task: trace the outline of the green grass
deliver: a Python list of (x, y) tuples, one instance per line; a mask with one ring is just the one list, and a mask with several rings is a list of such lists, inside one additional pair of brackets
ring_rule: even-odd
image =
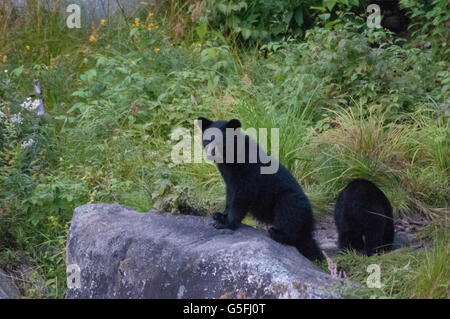
[[(381, 30), (371, 31), (356, 23), (337, 24), (332, 28), (317, 27), (307, 31), (304, 38), (282, 38), (265, 46), (237, 41), (235, 35), (223, 36), (211, 29), (201, 39), (196, 30), (197, 24), (189, 20), (182, 37), (177, 36), (174, 29), (179, 17), (190, 18), (178, 2), (170, 1), (168, 9), (151, 17), (145, 12), (137, 13), (143, 26), (135, 26), (134, 17), (105, 17), (105, 23), (69, 31), (56, 13), (47, 12), (30, 0), (26, 19), (7, 24), (8, 12), (0, 11), (0, 49), (0, 112), (22, 113), (20, 105), (32, 92), (32, 79), (40, 79), (47, 114), (40, 120), (23, 112), (25, 124), (20, 128), (0, 122), (0, 266), (12, 269), (23, 262), (23, 251), (32, 259), (34, 268), (44, 279), (48, 288), (45, 296), (39, 296), (28, 287), (28, 297), (61, 298), (65, 291), (64, 243), (74, 207), (89, 202), (121, 203), (143, 212), (153, 208), (177, 212), (180, 205), (190, 205), (205, 215), (223, 209), (225, 190), (219, 172), (210, 163), (173, 165), (169, 154), (176, 141), (170, 141), (170, 133), (179, 126), (193, 131), (194, 120), (199, 116), (221, 119), (240, 118), (244, 128), (259, 128), (279, 128), (279, 159), (296, 177), (310, 199), (316, 214), (329, 214), (339, 191), (353, 178), (361, 177), (374, 181), (388, 196), (397, 214), (423, 213), (436, 221), (449, 213), (450, 121), (448, 112), (449, 80), (445, 48), (420, 50), (414, 40), (401, 47), (393, 45), (393, 36)], [(448, 278), (448, 223), (443, 228), (430, 230), (429, 237), (435, 238), (432, 249), (415, 251), (406, 249), (369, 258), (350, 253), (339, 257), (338, 262), (351, 278), (362, 282), (367, 276), (366, 266), (374, 261), (382, 264), (385, 287), (376, 291), (355, 291), (355, 296), (401, 298), (445, 298), (445, 285)], [(31, 149), (23, 149), (20, 144), (31, 136), (36, 142)], [(255, 226), (252, 218), (244, 222)], [(96, 41), (88, 41), (93, 34)]]
[[(447, 298), (448, 279), (450, 275), (449, 253), (450, 245), (448, 230), (448, 219), (443, 226), (433, 228), (433, 241), (432, 246), (419, 250), (413, 250), (409, 248), (404, 248), (385, 254), (368, 257), (359, 255), (354, 252), (345, 252), (335, 257), (337, 263), (339, 268), (349, 274), (350, 279), (360, 284), (360, 288), (355, 291), (348, 291), (348, 297), (369, 298)], [(368, 288), (366, 282), (369, 275), (366, 268), (372, 264), (376, 264), (380, 266), (381, 272), (381, 288)]]

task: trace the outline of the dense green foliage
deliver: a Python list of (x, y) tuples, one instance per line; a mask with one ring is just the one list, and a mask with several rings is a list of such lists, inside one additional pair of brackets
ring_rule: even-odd
[[(448, 277), (448, 234), (450, 147), (448, 42), (448, 0), (435, 0), (427, 7), (416, 1), (400, 1), (412, 18), (411, 37), (399, 45), (397, 37), (383, 29), (367, 29), (365, 18), (345, 11), (362, 4), (357, 1), (318, 1), (316, 9), (308, 1), (244, 1), (186, 2), (171, 0), (158, 13), (140, 12), (134, 17), (108, 17), (80, 30), (69, 30), (58, 14), (41, 8), (32, 0), (27, 12), (30, 18), (8, 23), (12, 18), (4, 7), (0, 12), (3, 32), (0, 37), (0, 267), (13, 268), (22, 261), (19, 252), (25, 252), (34, 261), (36, 271), (46, 279), (46, 297), (63, 297), (65, 288), (64, 244), (73, 209), (79, 205), (91, 202), (118, 202), (144, 212), (154, 207), (175, 212), (190, 206), (206, 214), (224, 207), (224, 186), (215, 167), (207, 163), (174, 165), (169, 154), (177, 141), (171, 139), (171, 132), (180, 127), (193, 131), (194, 120), (199, 116), (221, 119), (240, 118), (245, 128), (280, 128), (279, 158), (294, 174), (311, 200), (316, 214), (330, 213), (336, 195), (351, 178), (362, 177), (376, 182), (389, 197), (397, 214), (422, 213), (442, 223), (429, 236), (437, 238), (434, 249), (418, 252), (407, 250), (370, 258), (347, 254), (338, 259), (351, 277), (364, 282), (365, 266), (376, 259), (392, 268), (408, 265), (409, 273), (400, 279), (393, 274), (385, 281), (392, 288), (369, 292), (374, 297), (445, 297), (444, 285)], [(33, 96), (32, 79), (40, 79), (46, 111), (44, 117), (22, 107), (25, 100)], [(29, 289), (28, 296), (41, 297)]]

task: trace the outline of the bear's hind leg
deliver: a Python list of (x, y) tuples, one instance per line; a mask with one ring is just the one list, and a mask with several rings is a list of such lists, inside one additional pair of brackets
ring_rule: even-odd
[(388, 221), (386, 225), (384, 230), (383, 245), (383, 250), (386, 251), (390, 251), (393, 249), (394, 235), (394, 225), (393, 221)]
[(283, 244), (290, 245), (296, 247), (299, 252), (305, 257), (310, 260), (318, 260), (320, 261), (324, 259), (324, 257), (315, 241), (311, 235), (302, 236), (305, 238), (301, 238), (294, 240), (279, 230), (272, 226), (269, 230), (269, 236), (274, 240)]
[(272, 228), (269, 228), (269, 237), (278, 242), (284, 244), (292, 245), (292, 242), (289, 241), (287, 237), (283, 232), (278, 229), (274, 227), (270, 227)]
[(348, 249), (353, 249), (358, 251), (364, 249), (364, 242), (361, 234), (349, 231), (347, 232), (343, 232), (339, 233), (338, 240), (338, 246), (339, 250)]
[(372, 256), (372, 255), (377, 253), (383, 249), (383, 239), (384, 233), (379, 231), (375, 226), (374, 228), (366, 232), (364, 236), (365, 238), (365, 250), (368, 256)]
[(299, 201), (298, 194), (292, 194), (279, 200), (275, 208), (273, 223), (274, 227), (269, 230), (271, 238), (281, 243), (289, 245), (295, 246), (301, 254), (310, 260), (323, 260), (324, 257), (313, 237), (314, 221), (311, 209), (308, 202)]
[(295, 246), (300, 253), (307, 258), (312, 261), (320, 261), (324, 260), (324, 256), (319, 246), (315, 240), (312, 235), (312, 233), (309, 234), (305, 233), (298, 239)]
[(351, 247), (350, 243), (349, 234), (348, 232), (339, 232), (338, 237), (338, 248), (339, 250), (350, 249)]

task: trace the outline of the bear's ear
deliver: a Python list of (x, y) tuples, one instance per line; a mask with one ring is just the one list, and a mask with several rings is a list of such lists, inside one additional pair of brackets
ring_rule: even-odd
[(197, 125), (203, 129), (201, 130), (204, 130), (208, 127), (213, 123), (212, 121), (207, 119), (203, 117), (199, 117), (197, 120)]
[(241, 123), (240, 121), (236, 119), (233, 119), (229, 121), (226, 125), (227, 128), (231, 128), (236, 129), (241, 127)]

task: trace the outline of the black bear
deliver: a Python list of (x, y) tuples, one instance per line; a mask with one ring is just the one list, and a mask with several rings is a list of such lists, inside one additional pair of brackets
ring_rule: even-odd
[(381, 24), (384, 28), (386, 28), (395, 33), (400, 33), (406, 31), (409, 23), (409, 19), (406, 14), (405, 10), (400, 9), (398, 0), (377, 0), (372, 3), (379, 5), (381, 9), (381, 13), (383, 17)]
[(311, 260), (322, 260), (323, 256), (313, 237), (314, 221), (311, 205), (299, 184), (287, 169), (263, 150), (254, 140), (241, 131), (241, 122), (235, 118), (229, 121), (213, 121), (200, 117), (198, 123), (202, 130), (202, 141), (207, 157), (215, 162), (224, 180), (226, 187), (226, 211), (213, 214), (214, 226), (219, 229), (224, 228), (237, 229), (245, 215), (249, 212), (260, 221), (272, 225), (268, 232), (271, 238), (281, 243), (294, 246), (307, 258)]
[(338, 232), (338, 243), (339, 249), (347, 249), (364, 250), (369, 257), (378, 252), (391, 250), (394, 238), (394, 226), (392, 208), (390, 202), (381, 190), (375, 185), (369, 181), (362, 179), (355, 179), (348, 184), (345, 189), (340, 192), (335, 205), (334, 218)]

